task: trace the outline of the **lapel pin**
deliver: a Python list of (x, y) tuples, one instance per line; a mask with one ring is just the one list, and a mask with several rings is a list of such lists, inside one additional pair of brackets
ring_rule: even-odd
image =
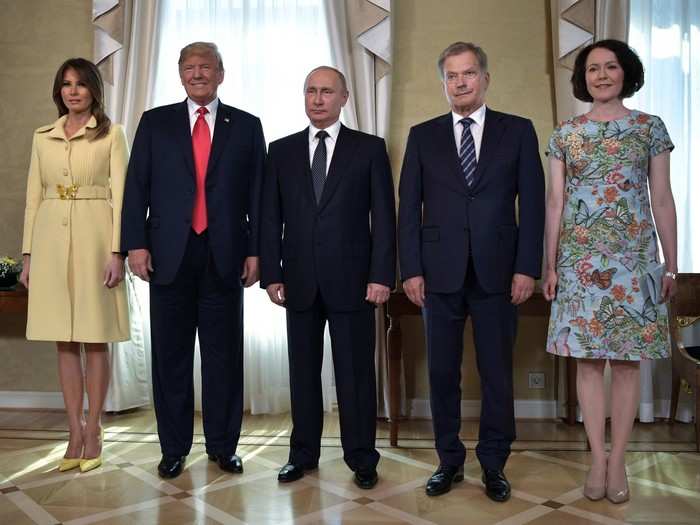
[(230, 120), (228, 117), (225, 117), (224, 120), (224, 122), (228, 123)]

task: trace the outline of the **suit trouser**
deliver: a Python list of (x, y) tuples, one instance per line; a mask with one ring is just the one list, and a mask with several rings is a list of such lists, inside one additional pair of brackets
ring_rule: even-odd
[(353, 470), (375, 468), (380, 457), (375, 448), (377, 406), (376, 401), (374, 330), (374, 309), (369, 307), (357, 311), (341, 312), (329, 311), (319, 293), (311, 308), (303, 311), (287, 310), (287, 325), (291, 399), (293, 429), (290, 441), (290, 463), (308, 467), (318, 463), (323, 424), (322, 386), (321, 377), (325, 321), (328, 321), (331, 340), (342, 443), (345, 463)]
[(461, 372), (464, 326), (467, 317), (471, 315), (477, 364), (481, 385), (481, 409), (478, 444), (475, 452), (483, 468), (502, 469), (510, 453), (510, 447), (515, 438), (512, 375), (512, 351), (516, 331), (517, 313), (508, 293), (496, 294), (486, 293), (479, 284), (470, 261), (463, 289), (453, 293), (427, 293), (423, 312), (427, 344), (432, 416), (436, 447), (441, 464), (460, 466), (465, 462), (466, 450), (459, 437), (461, 422)]
[(223, 282), (215, 266), (210, 250), (207, 232), (198, 235), (191, 231), (181, 265), (173, 282), (166, 285), (150, 284), (152, 367), (154, 402), (162, 453), (171, 456), (188, 455), (192, 444), (194, 412), (193, 367), (195, 335), (198, 331), (202, 368), (202, 413), (207, 452), (211, 454), (233, 454), (236, 449), (242, 421), (243, 396), (242, 305), (242, 286), (232, 287)]

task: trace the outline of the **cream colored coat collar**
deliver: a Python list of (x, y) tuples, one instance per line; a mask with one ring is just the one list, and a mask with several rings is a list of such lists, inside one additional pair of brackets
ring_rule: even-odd
[[(67, 119), (67, 115), (63, 115), (53, 123), (48, 125), (43, 126), (37, 129), (37, 133), (44, 133), (48, 132), (49, 137), (67, 140), (65, 135), (64, 126)], [(88, 128), (92, 129), (98, 126), (95, 117), (91, 116), (87, 123), (70, 138), (73, 139), (85, 135), (87, 127)]]

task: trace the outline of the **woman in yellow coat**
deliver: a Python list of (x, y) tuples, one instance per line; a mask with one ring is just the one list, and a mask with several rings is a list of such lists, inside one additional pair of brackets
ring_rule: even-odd
[[(62, 471), (79, 467), (83, 472), (101, 465), (102, 443), (101, 415), (109, 381), (109, 363), (106, 343), (130, 339), (126, 293), (123, 283), (124, 263), (120, 251), (120, 217), (128, 154), (124, 128), (110, 122), (103, 109), (103, 84), (97, 66), (84, 59), (68, 59), (59, 69), (54, 80), (53, 96), (60, 118), (52, 124), (38, 128), (34, 135), (28, 179), (23, 241), (24, 267), (19, 280), (29, 289), (27, 339), (57, 342), (59, 376), (69, 422), (70, 437), (66, 453), (58, 468)], [(86, 384), (89, 405), (87, 419), (83, 419), (83, 376)], [(86, 369), (83, 375), (80, 351), (81, 343), (86, 353)]]

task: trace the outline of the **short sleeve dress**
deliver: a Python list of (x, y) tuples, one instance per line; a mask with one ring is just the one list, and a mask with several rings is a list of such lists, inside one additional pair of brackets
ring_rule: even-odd
[(566, 164), (565, 199), (560, 231), (557, 259), (558, 287), (552, 306), (548, 332), (547, 351), (554, 354), (578, 358), (628, 360), (668, 358), (670, 346), (667, 308), (665, 304), (656, 304), (643, 284), (658, 265), (657, 237), (651, 211), (648, 187), (648, 172), (651, 158), (674, 147), (661, 118), (632, 110), (626, 117), (607, 122), (599, 122), (580, 116), (561, 123), (551, 137), (546, 151)]
[(28, 313), (26, 336), (31, 340), (92, 343), (114, 342), (128, 340), (130, 335), (126, 289), (123, 282), (110, 289), (104, 285), (104, 272), (112, 252), (120, 252), (120, 219), (128, 156), (126, 137), (122, 125), (112, 124), (107, 135), (95, 140), (89, 140), (97, 123), (93, 116), (84, 127), (68, 139), (64, 134), (65, 115), (52, 124), (37, 129), (34, 135), (28, 179), (22, 252), (31, 255), (29, 282)]

